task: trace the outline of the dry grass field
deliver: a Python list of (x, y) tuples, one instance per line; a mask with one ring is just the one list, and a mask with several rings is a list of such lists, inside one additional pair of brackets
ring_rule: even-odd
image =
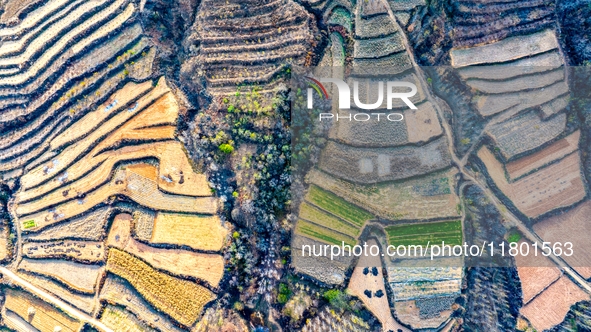
[(79, 217), (73, 218), (66, 222), (59, 223), (53, 226), (47, 228), (42, 232), (25, 234), (27, 235), (23, 237), (27, 240), (40, 241), (48, 241), (74, 238), (79, 239), (83, 239), (89, 241), (101, 241), (106, 234), (105, 228), (109, 217), (112, 211), (112, 207), (104, 207), (92, 211)]
[[(165, 83), (159, 82), (158, 86), (145, 95), (139, 98), (133, 106), (132, 112), (126, 110), (125, 105), (120, 105), (113, 100), (110, 105), (116, 104), (109, 112), (118, 112), (82, 139), (78, 140), (76, 144), (68, 146), (55, 157), (33, 169), (22, 178), (24, 188), (28, 189), (53, 178), (67, 169), (70, 174), (69, 178), (75, 179), (92, 168), (102, 159), (100, 155), (93, 157), (96, 153), (114, 143), (124, 132), (116, 129), (133, 118), (128, 127), (135, 128), (154, 124), (147, 119), (162, 119), (164, 123), (169, 123), (175, 120), (178, 115), (178, 106), (173, 108), (166, 108), (166, 112), (160, 114), (156, 112), (162, 109), (157, 104), (159, 100), (169, 106), (171, 96)], [(38, 187), (35, 197), (62, 184), (49, 182), (54, 187)], [(96, 144), (99, 138), (109, 135), (101, 144), (93, 148), (93, 153), (84, 155), (84, 152)], [(71, 163), (81, 156), (85, 156), (84, 159), (73, 164)], [(140, 118), (134, 118), (139, 113), (144, 115)], [(81, 125), (84, 129), (89, 127)], [(26, 200), (25, 196), (21, 200)]]
[(418, 110), (410, 110), (404, 113), (405, 121), (407, 125), (408, 137), (408, 141), (411, 143), (426, 142), (432, 139), (432, 138), (440, 136), (443, 132), (439, 119), (435, 110), (429, 101), (417, 106)]
[(39, 274), (60, 282), (72, 289), (82, 293), (90, 294), (94, 294), (98, 277), (103, 273), (104, 269), (101, 265), (91, 265), (73, 262), (65, 260), (49, 259), (38, 260), (23, 258), (19, 264), (18, 269), (25, 271)]
[(547, 330), (562, 322), (570, 307), (577, 302), (585, 300), (589, 301), (589, 295), (587, 294), (576, 285), (566, 276), (563, 276), (521, 309), (521, 314), (526, 317), (534, 328), (539, 331)]
[(370, 210), (384, 219), (397, 220), (412, 220), (459, 217), (457, 207), (459, 199), (454, 193), (452, 189), (456, 172), (454, 169), (448, 169), (405, 181), (380, 183), (375, 185), (361, 185), (338, 179), (318, 170), (314, 169), (309, 172), (308, 177), (310, 182), (325, 190), (330, 191), (354, 205)]
[(542, 169), (535, 173), (526, 176), (510, 184), (506, 178), (503, 166), (487, 148), (483, 147), (478, 152), (478, 156), (486, 166), (488, 172), (498, 188), (509, 198), (522, 213), (529, 217), (535, 217), (558, 208), (569, 206), (582, 200), (586, 195), (582, 178), (580, 166), (580, 156), (576, 153), (572, 154), (557, 162)]
[[(532, 255), (525, 256), (517, 255), (515, 258), (515, 263), (521, 283), (523, 302), (524, 305), (528, 303), (538, 294), (560, 278), (563, 274), (561, 270), (548, 258), (541, 255), (536, 256)], [(523, 240), (519, 240), (519, 246), (523, 243), (529, 243)]]
[(565, 261), (586, 279), (591, 278), (591, 257), (587, 254), (591, 248), (591, 244), (588, 236), (591, 231), (591, 225), (589, 222), (589, 216), (591, 216), (591, 201), (585, 201), (574, 208), (561, 214), (547, 218), (533, 225), (533, 229), (540, 237), (543, 241), (558, 242), (562, 243), (571, 242), (574, 254), (570, 257), (562, 256)]
[(395, 302), (394, 307), (396, 314), (398, 319), (402, 321), (406, 324), (409, 324), (414, 327), (428, 329), (437, 329), (452, 313), (451, 308), (442, 312), (436, 317), (420, 318), (420, 309), (417, 305), (417, 301), (413, 300), (407, 301), (401, 301)]
[[(64, 314), (57, 309), (41, 300), (23, 291), (10, 288), (5, 288), (5, 308), (13, 312), (29, 323), (41, 332), (47, 332), (64, 331), (77, 332), (82, 324), (75, 319)], [(29, 312), (35, 312), (31, 316)], [(57, 326), (61, 330), (56, 330)]]
[[(128, 83), (120, 89), (115, 92), (108, 100), (94, 110), (89, 112), (79, 120), (70, 126), (70, 130), (65, 131), (52, 140), (50, 144), (51, 148), (55, 149), (82, 138), (87, 133), (99, 127), (101, 123), (105, 121), (114, 113), (124, 106), (128, 104), (138, 97), (147, 93), (152, 89), (153, 81), (150, 80), (143, 83), (137, 84), (133, 82)], [(118, 102), (113, 106), (115, 100)], [(162, 84), (161, 88), (166, 86)]]
[(527, 304), (537, 295), (562, 276), (562, 272), (556, 267), (533, 267), (528, 266), (524, 267), (519, 267), (518, 272), (521, 283), (523, 298), (523, 304)]
[(508, 63), (502, 63), (486, 66), (473, 66), (461, 68), (457, 71), (463, 79), (502, 80), (529, 74), (533, 74), (558, 68), (563, 65), (563, 60), (560, 54), (556, 51), (544, 53), (527, 57)]
[(159, 212), (156, 216), (154, 223), (154, 227), (150, 243), (161, 244), (172, 244), (191, 247), (192, 249), (217, 251), (221, 250), (228, 232), (221, 224), (221, 220), (216, 216), (212, 216)]
[(25, 320), (13, 312), (5, 308), (2, 311), (3, 321), (7, 328), (11, 329), (11, 331), (28, 332), (32, 331), (34, 332), (39, 331)]
[(447, 146), (447, 142), (443, 137), (431, 141), (420, 147), (412, 146), (406, 146), (383, 148), (365, 148), (348, 146), (330, 140), (320, 154), (318, 167), (324, 171), (338, 178), (348, 181), (364, 184), (400, 180), (441, 170), (450, 167), (450, 158)]
[(503, 62), (509, 61), (549, 51), (558, 48), (558, 42), (554, 33), (552, 30), (546, 30), (531, 35), (523, 36), (510, 37), (498, 42), (478, 47), (459, 49), (454, 49), (450, 52), (451, 58), (452, 66), (457, 68), (480, 64)]
[(156, 212), (151, 210), (145, 209), (137, 209), (131, 213), (133, 218), (132, 222), (133, 232), (135, 238), (145, 243), (149, 243), (153, 233), (155, 217), (156, 217)]
[(144, 300), (140, 294), (130, 286), (128, 282), (110, 273), (105, 280), (104, 284), (100, 291), (99, 297), (101, 301), (105, 301), (111, 304), (125, 307), (127, 311), (131, 312), (137, 317), (151, 326), (161, 331), (174, 332), (183, 331), (160, 311), (156, 310), (153, 306)]
[[(104, 153), (98, 166), (92, 170), (86, 169), (68, 169), (66, 181), (71, 177), (77, 177), (79, 172), (90, 172), (79, 178), (63, 185), (62, 190), (55, 191), (39, 197), (32, 201), (20, 204), (16, 213), (23, 214), (30, 214), (46, 207), (71, 200), (78, 195), (92, 192), (96, 188), (104, 185), (108, 183), (111, 172), (116, 163), (123, 161), (137, 159), (153, 157), (160, 158), (165, 162), (167, 157), (186, 158), (184, 154), (179, 155), (178, 152), (183, 153), (179, 142), (173, 141), (166, 141), (149, 144), (140, 144), (133, 146), (128, 146), (121, 149)], [(170, 191), (186, 191), (195, 196), (211, 196), (211, 192), (206, 182), (202, 181), (193, 181), (192, 183), (168, 183), (170, 179), (167, 175), (158, 176), (158, 170), (155, 169), (148, 173), (151, 176), (146, 176), (146, 173), (142, 172), (136, 167), (135, 169), (146, 178), (156, 182), (167, 182), (167, 188), (174, 187), (180, 189)], [(186, 177), (197, 178), (201, 176), (188, 171)], [(152, 168), (154, 166), (144, 166)]]
[[(212, 197), (200, 197), (180, 196), (164, 193), (158, 190), (156, 178), (148, 178), (142, 175), (149, 171), (153, 177), (156, 173), (156, 168), (148, 164), (135, 164), (126, 167), (126, 169), (119, 168), (109, 183), (89, 193), (82, 199), (71, 200), (52, 208), (24, 216), (19, 219), (25, 230), (38, 230), (61, 221), (77, 216), (91, 209), (105, 201), (112, 196), (121, 194), (142, 205), (156, 210), (175, 211), (193, 213), (215, 214), (217, 207), (217, 201)], [(21, 207), (16, 209), (23, 213), (31, 206)]]
[[(361, 256), (353, 272), (347, 288), (350, 294), (357, 296), (381, 323), (383, 331), (409, 331), (393, 319), (390, 309), (384, 283), (384, 277), (382, 273), (382, 264), (379, 256), (367, 256)], [(364, 275), (364, 269), (368, 266), (370, 270), (375, 266), (379, 271), (377, 276), (370, 272)], [(367, 242), (367, 246), (377, 245), (376, 240), (371, 240)], [(364, 294), (368, 291), (371, 292), (371, 298)], [(378, 297), (376, 294), (379, 290), (383, 295)]]
[(580, 136), (580, 131), (576, 131), (568, 136), (551, 144), (543, 150), (508, 163), (506, 165), (507, 172), (511, 180), (515, 179), (543, 166), (552, 161), (562, 158), (578, 149), (578, 147)]
[(153, 267), (162, 271), (167, 271), (174, 275), (183, 276), (187, 276), (204, 280), (214, 287), (217, 287), (224, 273), (224, 262), (222, 256), (214, 254), (208, 254), (198, 253), (186, 250), (174, 249), (163, 249), (151, 247), (138, 241), (131, 237), (130, 229), (132, 216), (125, 214), (119, 214), (114, 218), (106, 245), (120, 249), (140, 258)]
[(64, 288), (62, 284), (49, 278), (37, 274), (20, 271), (17, 274), (24, 279), (30, 282), (34, 285), (46, 290), (79, 309), (87, 313), (92, 313), (96, 304), (94, 295), (82, 294)]
[(129, 312), (123, 308), (119, 306), (107, 305), (103, 310), (101, 314), (100, 321), (110, 328), (114, 331), (129, 332), (157, 332), (145, 324), (138, 319), (134, 314)]
[(215, 294), (203, 287), (191, 281), (179, 279), (158, 271), (151, 267), (143, 261), (131, 255), (117, 249), (110, 249), (107, 264), (107, 270), (127, 280), (144, 298), (158, 309), (168, 313), (175, 320), (184, 325), (189, 326), (193, 324), (201, 313), (203, 306), (215, 298)]
[(46, 258), (56, 258), (69, 259), (77, 261), (94, 262), (104, 261), (106, 259), (103, 242), (96, 242), (69, 240), (60, 240), (62, 241), (40, 242), (30, 242), (22, 244), (22, 250), (25, 257), (37, 259)]
[(475, 79), (468, 80), (466, 83), (472, 88), (487, 94), (495, 94), (508, 93), (526, 90), (539, 89), (557, 82), (564, 80), (564, 71), (561, 69), (556, 69), (551, 71), (541, 72), (531, 76), (518, 77), (509, 81), (495, 81)]

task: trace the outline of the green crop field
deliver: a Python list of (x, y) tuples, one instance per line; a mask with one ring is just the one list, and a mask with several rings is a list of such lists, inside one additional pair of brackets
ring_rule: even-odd
[(36, 227), (36, 224), (34, 220), (28, 220), (23, 223), (23, 227), (24, 229), (28, 229)]
[(305, 202), (300, 205), (300, 210), (299, 217), (306, 220), (325, 227), (350, 236), (353, 237), (357, 237), (360, 232), (360, 228), (334, 216)]
[(357, 226), (362, 227), (366, 221), (374, 217), (372, 214), (346, 201), (333, 193), (326, 191), (312, 184), (306, 197), (307, 201)]
[(296, 233), (302, 235), (330, 244), (341, 245), (343, 241), (346, 244), (352, 246), (358, 242), (353, 238), (318, 225), (299, 219), (296, 226)]
[(433, 245), (441, 245), (442, 241), (450, 245), (458, 245), (462, 244), (462, 231), (460, 219), (455, 221), (437, 222), (389, 226), (385, 228), (388, 235), (389, 244), (397, 246), (402, 245), (406, 246), (411, 245), (425, 245), (429, 242)]

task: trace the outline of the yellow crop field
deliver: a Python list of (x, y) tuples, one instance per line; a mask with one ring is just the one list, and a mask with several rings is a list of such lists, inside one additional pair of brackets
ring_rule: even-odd
[(70, 331), (75, 332), (81, 327), (81, 323), (57, 310), (56, 308), (26, 292), (19, 290), (6, 287), (5, 292), (6, 298), (5, 307), (19, 316), (28, 322), (37, 329), (42, 332), (52, 332), (56, 331), (56, 327), (60, 327), (62, 332)]
[(157, 271), (141, 260), (129, 254), (117, 249), (110, 249), (107, 264), (107, 270), (127, 280), (146, 300), (154, 305), (158, 309), (167, 313), (174, 319), (180, 323), (189, 326), (195, 322), (201, 313), (204, 306), (215, 298), (215, 294), (194, 282), (173, 277), (164, 273)]
[(117, 306), (107, 305), (102, 314), (100, 320), (102, 322), (109, 327), (114, 331), (127, 332), (142, 332), (155, 331), (155, 330), (147, 326), (140, 321), (138, 319), (135, 315), (122, 308)]
[(215, 216), (210, 216), (159, 212), (156, 216), (151, 242), (151, 243), (185, 245), (195, 249), (217, 251), (221, 250), (226, 236), (228, 232), (221, 224), (219, 217)]
[(206, 281), (213, 286), (217, 287), (224, 273), (224, 261), (221, 255), (217, 254), (212, 254), (198, 253), (188, 250), (155, 248), (138, 241), (133, 238), (130, 233), (132, 216), (125, 214), (120, 214), (115, 217), (110, 230), (107, 245), (123, 250), (144, 260), (149, 264), (157, 269), (169, 272), (174, 275), (194, 277)]
[[(85, 134), (91, 131), (98, 126), (104, 121), (113, 113), (106, 110), (116, 111), (118, 105), (124, 105), (132, 101), (136, 98), (152, 89), (153, 81), (147, 81), (143, 83), (137, 84), (132, 82), (128, 83), (109, 97), (110, 98), (95, 110), (90, 112), (71, 126), (69, 130), (62, 133), (52, 140), (50, 144), (51, 148), (58, 148), (68, 143), (80, 138)], [(113, 101), (117, 100), (117, 104), (113, 106)]]

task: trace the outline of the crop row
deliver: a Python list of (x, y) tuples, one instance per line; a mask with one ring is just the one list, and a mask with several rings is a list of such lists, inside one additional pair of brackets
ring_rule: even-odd
[(455, 221), (421, 223), (413, 224), (388, 226), (385, 229), (388, 236), (388, 240), (391, 245), (397, 246), (401, 245), (405, 246), (414, 245), (419, 245), (426, 246), (429, 242), (432, 244), (440, 244), (444, 240), (446, 244), (453, 245), (462, 245), (462, 230), (461, 221)]
[(191, 325), (196, 321), (204, 306), (206, 304), (215, 298), (214, 294), (206, 288), (199, 285), (193, 282), (172, 277), (164, 273), (157, 271), (141, 260), (131, 255), (116, 249), (110, 249), (107, 263), (107, 270), (121, 277), (126, 280), (149, 302), (159, 310), (166, 312), (173, 318), (180, 323), (187, 326)]

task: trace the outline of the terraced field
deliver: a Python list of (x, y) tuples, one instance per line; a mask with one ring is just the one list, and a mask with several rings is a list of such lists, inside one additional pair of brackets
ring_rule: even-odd
[[(100, 316), (100, 321), (114, 330), (176, 330), (179, 326), (188, 327), (198, 320), (204, 306), (217, 296), (209, 289), (217, 287), (224, 273), (224, 260), (218, 253), (223, 247), (227, 233), (216, 213), (218, 206), (204, 174), (195, 171), (183, 145), (176, 137), (180, 106), (165, 77), (153, 75), (156, 47), (144, 34), (137, 2), (125, 0), (67, 1), (58, 0), (27, 7), (9, 9), (15, 13), (24, 10), (22, 19), (13, 24), (0, 26), (0, 113), (0, 180), (20, 184), (10, 211), (16, 226), (18, 243), (12, 268), (21, 277), (85, 313)], [(34, 296), (20, 290), (17, 296), (12, 296), (3, 309), (14, 327), (35, 328), (42, 331), (59, 331), (55, 325), (60, 322), (61, 330), (78, 331), (82, 323), (68, 317), (50, 304), (33, 302)], [(112, 280), (116, 275), (131, 280), (127, 292), (134, 296), (135, 305), (116, 302), (102, 280)], [(32, 321), (27, 315), (28, 307), (40, 306)], [(42, 315), (54, 315), (55, 323), (51, 323)], [(17, 304), (17, 300), (30, 301), (31, 305)]]
[(147, 326), (132, 314), (128, 312), (120, 307), (108, 305), (101, 314), (101, 321), (114, 330), (119, 331), (157, 331)]
[(310, 64), (311, 56), (308, 52), (311, 48), (314, 39), (311, 15), (298, 5), (290, 1), (256, 1), (258, 0), (221, 2), (214, 0), (206, 0), (201, 3), (201, 8), (194, 23), (195, 31), (194, 42), (199, 45), (199, 53), (190, 63), (203, 72), (207, 81), (208, 93), (216, 99), (235, 94), (237, 85), (255, 85), (261, 87), (261, 94), (269, 100), (273, 98), (277, 88), (275, 81), (287, 64), (298, 65)]
[(154, 308), (147, 302), (142, 297), (128, 282), (114, 275), (109, 275), (106, 279), (99, 296), (100, 300), (114, 305), (123, 306), (128, 311), (150, 326), (161, 331), (181, 331), (166, 315)]
[(19, 289), (15, 289), (5, 288), (6, 300), (4, 306), (3, 312), (9, 312), (16, 316), (15, 319), (8, 319), (10, 325), (15, 327), (19, 325), (19, 319), (26, 322), (35, 329), (39, 331), (68, 331), (73, 332), (77, 331), (81, 328), (82, 323), (56, 309), (49, 304)]
[(454, 47), (469, 47), (477, 45), (486, 44), (510, 37), (539, 31), (547, 27), (551, 27), (554, 22), (553, 11), (554, 4), (550, 1), (542, 0), (511, 2), (485, 2), (474, 0), (476, 1), (453, 1)]
[(344, 198), (358, 206), (371, 210), (378, 217), (391, 220), (406, 220), (446, 218), (459, 216), (457, 208), (459, 200), (452, 190), (454, 183), (453, 177), (456, 173), (454, 169), (449, 169), (438, 172), (434, 172), (422, 177), (403, 181), (380, 183), (376, 185), (361, 185), (334, 178), (320, 170), (312, 170), (308, 175), (309, 182), (316, 186)]
[[(583, 233), (580, 217), (588, 204), (584, 202), (588, 189), (582, 166), (584, 162), (584, 149), (578, 149), (586, 143), (572, 102), (571, 79), (568, 67), (569, 61), (559, 41), (567, 35), (555, 21), (554, 3), (547, 1), (493, 1), (464, 0), (452, 2), (453, 44), (449, 54), (452, 67), (466, 89), (462, 92), (471, 102), (470, 108), (479, 115), (471, 120), (459, 118), (452, 126), (454, 131), (479, 121), (483, 131), (465, 140), (465, 151), (474, 152), (479, 162), (478, 166), (497, 197), (517, 215), (521, 222), (530, 222), (527, 228), (545, 241), (564, 241), (567, 231), (570, 235)], [(581, 256), (568, 263), (576, 272), (558, 267), (551, 260), (515, 257), (523, 293), (521, 314), (524, 321), (517, 327), (523, 330), (528, 324), (531, 329), (540, 330), (552, 329), (564, 319), (569, 307), (578, 301), (588, 300), (588, 295), (581, 290), (588, 286), (585, 282), (575, 285), (567, 275), (587, 278), (590, 272), (585, 266), (586, 257)], [(483, 324), (487, 319), (485, 314), (479, 316), (476, 324)], [(487, 324), (498, 324), (494, 319)], [(528, 241), (536, 240), (528, 236)]]
[(521, 309), (521, 314), (527, 318), (532, 326), (538, 330), (546, 330), (562, 322), (570, 307), (577, 302), (589, 299), (589, 295), (582, 290), (566, 276), (561, 276), (558, 280), (554, 282), (540, 294)]
[(588, 231), (589, 225), (586, 221), (591, 209), (591, 202), (586, 200), (565, 213), (545, 218), (533, 226), (533, 230), (545, 241), (550, 241), (555, 242), (568, 240), (576, 248), (580, 249), (571, 256), (566, 258), (569, 265), (580, 274), (583, 278), (587, 279), (591, 278), (591, 269), (589, 257), (585, 253), (589, 245), (584, 236)]
[(388, 236), (388, 240), (389, 244), (396, 246), (422, 245), (425, 246), (429, 243), (439, 245), (443, 242), (452, 246), (462, 244), (462, 228), (461, 221), (438, 222), (389, 226), (385, 228)]
[[(525, 257), (518, 254), (515, 258), (523, 294), (523, 303), (526, 304), (546, 289), (550, 285), (558, 280), (563, 274), (559, 267), (553, 266), (553, 263), (547, 258), (543, 256), (537, 257)], [(523, 239), (518, 244), (526, 243)]]
[[(412, 68), (413, 61), (405, 46), (405, 37), (396, 20), (408, 21), (410, 10), (425, 3), (418, 1), (360, 1), (353, 5), (337, 1), (306, 1), (330, 20), (333, 33), (320, 64), (332, 67), (334, 77), (344, 77), (351, 87), (354, 81), (359, 82), (359, 99), (365, 103), (377, 101), (377, 84), (383, 76), (389, 81), (413, 82), (419, 90), (410, 99), (419, 109), (410, 111), (402, 100), (395, 100), (390, 111), (384, 101), (373, 112), (387, 113), (398, 112), (404, 115), (404, 120), (399, 122), (377, 121), (356, 122), (334, 121), (327, 136), (328, 141), (321, 151), (317, 165), (305, 176), (309, 186), (300, 205), (292, 241), (292, 256), (296, 270), (327, 283), (342, 284), (346, 277), (344, 271), (351, 267), (352, 260), (320, 257), (302, 257), (308, 245), (329, 244), (362, 244), (366, 237), (360, 237), (371, 219), (371, 227), (383, 228), (390, 240), (406, 244), (427, 244), (428, 240), (439, 241), (443, 239), (452, 245), (462, 241), (461, 222), (427, 223), (427, 221), (459, 217), (458, 200), (454, 190), (456, 170), (452, 168), (448, 142), (444, 136), (441, 121), (419, 77), (421, 73)], [(446, 291), (438, 293), (424, 287), (409, 286), (416, 300), (460, 293), (461, 273), (450, 280), (441, 282), (434, 288), (446, 286)], [(443, 307), (435, 318), (423, 326), (418, 311), (396, 316), (405, 324), (411, 324), (413, 328), (434, 328), (445, 322), (451, 313), (448, 307)], [(363, 286), (358, 285), (356, 294), (386, 327), (398, 325), (389, 320), (377, 300), (364, 298)], [(414, 228), (380, 225), (381, 220), (411, 220)], [(390, 287), (396, 299), (407, 301), (406, 290), (391, 282)], [(353, 108), (339, 111), (341, 116), (366, 112)], [(329, 95), (337, 93), (333, 86), (328, 83), (326, 87)], [(437, 281), (437, 267), (429, 276)], [(349, 20), (354, 22), (353, 32), (348, 24)], [(431, 232), (442, 227), (444, 233)], [(353, 39), (346, 46), (342, 40)], [(399, 238), (395, 237), (399, 231), (405, 233)], [(354, 272), (355, 280), (363, 278)], [(418, 283), (408, 279), (409, 285)]]
[[(573, 74), (567, 68), (588, 52), (586, 41), (569, 46), (572, 30), (554, 7), (576, 7), (570, 1), (530, 0), (210, 0), (188, 1), (142, 0), (0, 0), (0, 261), (1, 326), (16, 331), (240, 331), (257, 330), (345, 331), (548, 330), (569, 325), (588, 324), (586, 315), (567, 314), (572, 305), (589, 299), (591, 270), (586, 251), (589, 231), (588, 135), (582, 99), (572, 98)], [(332, 75), (358, 87), (360, 101), (370, 104), (378, 98), (378, 81), (412, 81), (418, 92), (409, 99), (418, 109), (409, 109), (402, 99), (376, 106), (380, 114), (400, 113), (403, 121), (338, 121), (312, 132), (321, 138), (303, 137), (311, 169), (292, 173), (291, 125), (298, 125), (286, 105), (303, 92), (288, 88), (291, 74), (313, 67), (329, 68)], [(389, 246), (461, 245), (465, 239), (492, 237), (513, 242), (503, 230), (518, 228), (524, 244), (533, 241), (572, 242), (578, 255), (562, 259), (569, 267), (554, 266), (554, 257), (537, 261), (506, 257), (518, 267), (501, 270), (464, 266), (464, 258), (334, 257), (316, 253), (320, 247), (363, 244)], [(336, 106), (336, 86), (328, 83), (322, 98)], [(368, 112), (356, 107), (335, 111), (343, 118)], [(416, 62), (448, 66), (452, 68), (416, 68)], [(580, 20), (581, 31), (588, 30), (588, 21)], [(326, 292), (326, 287), (338, 286), (336, 293)]]
[(166, 271), (174, 275), (186, 276), (206, 281), (216, 288), (223, 275), (223, 260), (221, 256), (192, 252), (192, 251), (177, 249), (163, 249), (151, 247), (136, 240), (131, 236), (131, 216), (122, 214), (118, 214), (115, 218), (111, 227), (109, 236), (106, 242), (107, 246), (119, 249), (142, 258), (152, 266), (162, 271)]
[(586, 195), (585, 189), (580, 170), (580, 157), (576, 151), (563, 159), (524, 177), (516, 181), (510, 182), (506, 180), (503, 166), (487, 148), (483, 147), (479, 150), (478, 155), (486, 166), (491, 178), (495, 184), (513, 203), (520, 211), (528, 217), (535, 218), (557, 208), (570, 206), (584, 199)]
[(184, 280), (170, 276), (151, 267), (145, 262), (125, 252), (115, 249), (110, 249), (107, 264), (107, 271), (119, 276), (127, 281), (150, 303), (159, 310), (167, 312), (171, 317), (183, 325), (190, 326), (196, 321), (205, 305), (214, 298), (214, 294), (206, 288), (188, 280)]
[[(552, 19), (548, 17), (527, 24), (522, 20), (515, 26), (498, 25), (503, 33), (482, 41), (477, 38), (467, 39), (450, 51), (451, 62), (464, 82), (472, 91), (472, 104), (486, 123), (484, 134), (490, 138), (489, 148), (480, 148), (478, 154), (495, 186), (508, 198), (519, 212), (532, 219), (561, 207), (567, 207), (581, 200), (586, 194), (580, 167), (581, 159), (577, 146), (580, 138), (579, 132), (567, 127), (567, 119), (572, 117), (567, 108), (570, 93), (563, 60), (555, 32), (551, 29), (544, 29)], [(519, 5), (513, 4), (472, 5), (468, 2), (458, 5), (457, 9), (493, 18), (495, 12), (503, 12), (503, 16), (533, 10), (533, 3), (526, 1)], [(544, 4), (535, 2), (535, 6)]]

